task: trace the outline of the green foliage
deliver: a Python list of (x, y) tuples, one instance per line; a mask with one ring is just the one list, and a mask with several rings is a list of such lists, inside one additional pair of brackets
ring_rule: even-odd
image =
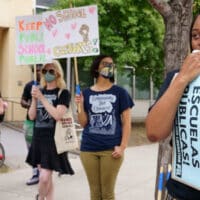
[(198, 14), (200, 14), (200, 0), (194, 0), (193, 7), (193, 15), (196, 16)]
[[(54, 9), (63, 9), (71, 7), (69, 6), (76, 7), (90, 5), (94, 4), (98, 6), (99, 27), (100, 41), (100, 50), (101, 54), (107, 54), (112, 56), (117, 64), (118, 72), (123, 73), (124, 65), (133, 66), (135, 69), (135, 74), (142, 77), (145, 80), (149, 81), (149, 76), (152, 75), (156, 86), (159, 87), (163, 77), (162, 75), (163, 67), (163, 41), (164, 27), (162, 19), (155, 9), (151, 7), (147, 0), (73, 0), (69, 1), (65, 0), (58, 0), (58, 2)], [(90, 66), (87, 64), (92, 62), (93, 57), (85, 57), (81, 58), (78, 58), (78, 63), (86, 69)]]

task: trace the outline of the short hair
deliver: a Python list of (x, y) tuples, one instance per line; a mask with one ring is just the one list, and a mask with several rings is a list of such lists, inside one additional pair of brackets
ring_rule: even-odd
[[(36, 69), (41, 69), (43, 65), (44, 64), (36, 64)], [(33, 74), (34, 72), (34, 65), (31, 65), (31, 70)]]
[[(93, 61), (91, 65), (90, 72), (92, 77), (94, 78), (98, 78), (99, 74), (98, 70), (100, 63), (103, 59), (108, 57), (111, 58), (112, 58), (111, 56), (107, 55), (100, 55), (96, 57)], [(113, 77), (112, 77), (108, 79), (112, 82), (114, 82), (114, 74)]]

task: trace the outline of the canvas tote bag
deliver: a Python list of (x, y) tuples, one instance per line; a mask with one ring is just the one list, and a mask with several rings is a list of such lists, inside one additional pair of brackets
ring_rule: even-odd
[[(71, 105), (64, 115), (61, 120), (57, 121), (56, 124), (54, 139), (55, 141), (57, 152), (59, 154), (67, 151), (74, 150), (79, 148), (79, 144), (77, 135), (74, 123), (74, 120), (71, 108)], [(58, 96), (59, 97), (62, 91), (59, 91)]]

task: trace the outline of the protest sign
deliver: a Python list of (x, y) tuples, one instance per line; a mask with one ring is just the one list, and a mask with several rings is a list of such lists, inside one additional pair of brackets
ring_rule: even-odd
[(177, 112), (174, 124), (173, 135), (173, 145), (172, 166), (172, 178), (197, 189), (200, 190), (200, 144), (200, 86), (200, 77), (198, 77), (187, 86), (180, 101)]
[(98, 24), (97, 5), (89, 5), (91, 6), (80, 7), (61, 10), (53, 11), (49, 11), (42, 13), (43, 22), (44, 26), (44, 34), (45, 44), (48, 49), (50, 49), (49, 54), (47, 55), (49, 59), (54, 58), (79, 57), (83, 56), (98, 55), (99, 53), (99, 39)]
[(25, 65), (41, 63), (45, 63), (46, 61), (46, 56), (49, 52), (44, 43), (43, 33), (43, 29), (42, 16), (40, 15), (32, 15), (30, 16), (20, 16), (16, 17), (16, 52), (15, 50), (16, 58), (16, 64), (19, 65)]

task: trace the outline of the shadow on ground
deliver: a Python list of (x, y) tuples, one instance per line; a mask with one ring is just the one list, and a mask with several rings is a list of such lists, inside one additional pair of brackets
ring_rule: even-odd
[(138, 146), (143, 145), (150, 144), (152, 143), (148, 140), (146, 136), (145, 125), (144, 123), (133, 123), (132, 125), (132, 129), (129, 142), (129, 146)]

